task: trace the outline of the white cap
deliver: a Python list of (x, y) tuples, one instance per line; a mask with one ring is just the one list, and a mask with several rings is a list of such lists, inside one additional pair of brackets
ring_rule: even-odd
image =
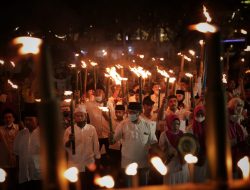
[(88, 113), (86, 111), (86, 106), (84, 105), (77, 105), (79, 106), (75, 108), (74, 113), (80, 112), (84, 113)]

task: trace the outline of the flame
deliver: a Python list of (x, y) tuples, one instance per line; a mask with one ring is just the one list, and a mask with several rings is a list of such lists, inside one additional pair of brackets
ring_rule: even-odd
[(12, 88), (17, 89), (18, 89), (18, 85), (14, 84), (11, 80), (8, 79), (8, 83), (10, 84)]
[(184, 158), (187, 163), (189, 164), (193, 164), (198, 162), (198, 158), (195, 156), (191, 154), (186, 154)]
[(109, 110), (109, 108), (107, 107), (98, 106), (99, 109), (105, 112), (108, 112)]
[(10, 62), (13, 68), (14, 67), (16, 66), (14, 62), (12, 61), (10, 61)]
[(98, 65), (96, 62), (90, 61), (91, 66), (95, 67), (96, 66)]
[(72, 94), (74, 92), (70, 91), (64, 91), (64, 95), (67, 96)]
[(31, 53), (32, 54), (37, 54), (41, 51), (40, 50), (39, 48), (42, 43), (42, 40), (38, 38), (33, 37), (29, 37), (25, 36), (27, 37), (21, 37), (15, 38), (13, 42), (16, 46), (17, 45), (21, 44), (22, 45), (20, 49), (19, 48), (19, 53), (22, 54), (22, 55)]
[(184, 54), (184, 59), (190, 62), (191, 60), (191, 58), (190, 58), (185, 55)]
[(79, 53), (75, 53), (75, 57), (79, 57), (80, 54)]
[(223, 83), (227, 84), (227, 81), (226, 76), (227, 78), (226, 74), (223, 74), (222, 81)]
[(1, 167), (0, 170), (0, 183), (4, 182), (6, 178), (7, 174), (5, 171), (5, 169), (4, 171)]
[(4, 65), (4, 60), (0, 60), (0, 64), (3, 65)]
[(144, 79), (149, 78), (147, 77), (151, 76), (151, 73), (149, 71), (145, 70), (141, 67), (129, 67), (131, 71), (135, 73), (139, 78), (140, 76)]
[(41, 102), (41, 99), (35, 99), (36, 102)]
[(162, 162), (161, 158), (157, 157), (153, 157), (152, 159), (151, 157), (151, 162), (158, 172), (162, 175), (166, 175), (167, 173), (167, 168), (163, 162)]
[(246, 35), (247, 33), (247, 31), (243, 29), (240, 30), (241, 33)]
[(139, 54), (138, 57), (140, 57), (142, 60), (144, 57), (144, 55), (143, 54)]
[(102, 50), (103, 56), (107, 56), (108, 53), (107, 52), (105, 49)]
[(70, 64), (69, 67), (74, 68), (76, 68), (76, 64)]
[(169, 80), (170, 83), (174, 83), (176, 80), (176, 78), (174, 77), (170, 77)]
[(204, 40), (199, 40), (199, 43), (202, 47), (205, 43)]
[(206, 7), (203, 5), (203, 13), (206, 18), (206, 22), (211, 22), (212, 20), (212, 19), (209, 14)]
[(108, 74), (105, 74), (106, 77), (110, 77), (114, 80), (117, 85), (121, 85), (121, 81), (123, 80), (127, 80), (127, 78), (125, 78), (121, 77), (119, 73), (116, 72), (116, 68), (114, 67), (110, 67), (112, 68), (106, 68), (106, 70)]
[(185, 73), (186, 76), (190, 78), (192, 78), (194, 76), (190, 73)]
[(237, 166), (241, 169), (243, 176), (244, 179), (248, 179), (249, 177), (250, 172), (249, 159), (247, 156), (244, 156), (243, 158), (238, 161)]
[(156, 60), (153, 56), (152, 59), (152, 61), (155, 61)]
[(115, 184), (113, 177), (109, 175), (105, 175), (107, 176), (100, 177), (96, 177), (94, 180), (95, 184), (101, 186), (99, 187), (113, 188)]
[(174, 74), (174, 71), (170, 69), (169, 72), (169, 73)]
[(195, 56), (196, 52), (195, 54), (195, 51), (190, 49), (189, 52), (192, 56)]
[(134, 162), (134, 163), (129, 164), (126, 168), (125, 173), (128, 175), (136, 175), (137, 173), (138, 164)]
[(164, 61), (164, 58), (160, 58), (160, 61)]
[(71, 102), (71, 100), (72, 99), (68, 98), (63, 100), (67, 103)]
[(82, 64), (81, 65), (82, 68), (87, 68), (87, 63), (86, 65), (85, 61), (81, 61)]
[(246, 74), (250, 73), (250, 69), (249, 69), (245, 71)]
[(190, 28), (192, 30), (196, 30), (203, 33), (214, 33), (218, 30), (217, 29), (214, 25), (212, 25), (206, 22), (204, 23), (199, 23), (195, 25), (191, 25)]
[(170, 77), (168, 73), (164, 70), (160, 70), (157, 66), (157, 69), (158, 73), (159, 73), (166, 78), (169, 78)]
[(78, 174), (79, 172), (77, 168), (75, 167), (70, 167), (72, 168), (68, 168), (64, 173), (64, 177), (71, 182), (77, 182), (78, 178)]
[(122, 69), (124, 67), (122, 65), (118, 64), (114, 66), (118, 69)]

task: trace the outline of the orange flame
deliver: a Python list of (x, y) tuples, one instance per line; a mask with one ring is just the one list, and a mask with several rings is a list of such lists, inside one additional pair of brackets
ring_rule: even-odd
[(243, 176), (244, 179), (248, 179), (250, 174), (249, 158), (246, 156), (243, 157), (243, 158), (239, 160), (237, 164), (240, 169), (241, 169)]
[(186, 76), (190, 78), (192, 78), (194, 76), (190, 73), (185, 73)]
[(151, 157), (151, 162), (158, 172), (162, 175), (166, 175), (167, 173), (167, 168), (163, 162), (162, 162), (161, 158), (157, 157), (153, 157), (152, 159)]
[(187, 154), (187, 156), (186, 154), (184, 158), (185, 160), (188, 164), (193, 164), (198, 162), (198, 158), (195, 156), (191, 154)]
[(7, 173), (5, 171), (5, 169), (4, 171), (1, 167), (0, 170), (0, 183), (3, 183), (6, 179)]
[(157, 69), (158, 73), (159, 73), (166, 78), (169, 78), (170, 77), (168, 73), (164, 70), (160, 70), (157, 66)]
[(78, 181), (78, 174), (79, 172), (77, 168), (75, 167), (70, 167), (72, 168), (68, 168), (64, 173), (64, 177), (71, 182), (73, 182), (73, 183)]
[(128, 175), (136, 175), (137, 173), (138, 164), (134, 162), (134, 163), (129, 164), (126, 168), (125, 173)]
[(101, 186), (99, 187), (113, 188), (115, 184), (113, 177), (109, 175), (105, 175), (107, 176), (100, 177), (96, 177), (94, 180), (95, 184)]
[(82, 68), (87, 68), (87, 63), (86, 65), (85, 61), (81, 61), (82, 64), (81, 65)]
[(203, 5), (203, 13), (206, 18), (206, 22), (211, 22), (212, 20), (212, 19), (209, 14), (206, 7)]
[(18, 85), (14, 84), (11, 80), (8, 79), (8, 83), (10, 84), (12, 88), (17, 89), (18, 89)]
[(217, 29), (215, 26), (208, 23), (206, 22), (202, 22), (204, 23), (199, 23), (195, 25), (191, 25), (189, 28), (192, 30), (196, 30), (203, 33), (214, 33), (218, 30)]
[(106, 68), (106, 70), (108, 74), (105, 74), (106, 77), (110, 77), (114, 80), (117, 85), (121, 85), (121, 81), (123, 80), (127, 80), (127, 78), (125, 78), (121, 77), (119, 73), (116, 72), (116, 68), (114, 67), (110, 67), (112, 68)]
[(135, 73), (139, 78), (140, 76), (144, 79), (149, 78), (147, 77), (151, 76), (151, 73), (149, 71), (145, 70), (141, 67), (129, 67), (131, 71)]
[(19, 37), (14, 39), (13, 43), (16, 45), (22, 44), (21, 45), (23, 46), (19, 49), (18, 53), (22, 55), (27, 54), (37, 54), (41, 51), (40, 50), (39, 48), (42, 43), (42, 40), (38, 38), (31, 37), (27, 37), (27, 36), (25, 37)]

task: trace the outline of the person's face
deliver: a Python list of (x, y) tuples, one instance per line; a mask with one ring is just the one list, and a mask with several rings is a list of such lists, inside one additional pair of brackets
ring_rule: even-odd
[(182, 101), (184, 98), (183, 94), (176, 94), (177, 100), (178, 101)]
[(169, 98), (168, 105), (170, 109), (170, 110), (174, 110), (177, 109), (177, 99), (175, 98), (171, 98), (170, 100)]
[(104, 94), (104, 91), (100, 89), (97, 89), (95, 93), (95, 96), (99, 97), (97, 96), (102, 96), (103, 98)]
[(144, 113), (151, 113), (152, 109), (153, 109), (153, 105), (149, 105), (145, 104), (143, 105)]
[(188, 86), (185, 82), (181, 82), (180, 85), (181, 90), (182, 90), (186, 91)]
[(120, 120), (122, 120), (124, 116), (125, 112), (124, 110), (115, 110), (115, 114), (117, 119)]
[(196, 117), (204, 117), (205, 115), (203, 110), (199, 110), (196, 114)]
[(172, 131), (174, 132), (178, 132), (180, 127), (180, 121), (177, 119), (175, 119), (172, 123)]
[(6, 113), (4, 116), (4, 123), (7, 125), (9, 125), (13, 123), (14, 122), (14, 118), (12, 113)]
[(86, 120), (86, 114), (82, 112), (77, 112), (74, 114), (74, 118), (76, 123), (83, 122)]
[(155, 94), (159, 94), (159, 92), (160, 86), (158, 85), (154, 85), (152, 88), (152, 89), (154, 93)]
[(37, 128), (37, 123), (38, 125), (37, 118), (35, 117), (25, 117), (24, 119), (24, 123), (26, 127), (27, 127), (30, 132), (31, 132), (35, 129)]
[(235, 113), (236, 115), (240, 115), (242, 113), (243, 109), (243, 104), (239, 103), (237, 103), (235, 107)]

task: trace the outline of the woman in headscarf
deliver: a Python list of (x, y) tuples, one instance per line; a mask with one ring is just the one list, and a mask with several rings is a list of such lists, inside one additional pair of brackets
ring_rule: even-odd
[(203, 182), (206, 180), (207, 176), (207, 168), (206, 149), (206, 143), (205, 145), (206, 137), (206, 132), (205, 113), (205, 107), (202, 105), (198, 105), (200, 106), (196, 106), (194, 110), (194, 114), (192, 128), (192, 132), (198, 142), (199, 146), (199, 149), (197, 153), (198, 161), (195, 165), (194, 170), (194, 182)]
[(165, 162), (166, 162), (168, 169), (168, 173), (167, 175), (163, 177), (163, 180), (164, 184), (176, 184), (185, 183), (189, 181), (189, 175), (188, 166), (183, 159), (182, 155), (180, 153), (177, 148), (179, 140), (183, 135), (183, 132), (179, 129), (180, 127), (180, 119), (175, 115), (173, 114), (168, 116), (166, 122), (167, 126), (164, 132), (161, 133), (159, 141), (159, 145), (161, 149), (164, 153)]
[(248, 136), (247, 132), (240, 123), (242, 116), (242, 112), (244, 104), (244, 102), (239, 98), (232, 98), (228, 103), (228, 130), (229, 138), (231, 145), (231, 149), (233, 165), (233, 177), (235, 178), (239, 178), (240, 176), (239, 170), (238, 170), (237, 166), (237, 162), (244, 156), (248, 154), (249, 154), (249, 145), (247, 145), (246, 141), (246, 137)]

